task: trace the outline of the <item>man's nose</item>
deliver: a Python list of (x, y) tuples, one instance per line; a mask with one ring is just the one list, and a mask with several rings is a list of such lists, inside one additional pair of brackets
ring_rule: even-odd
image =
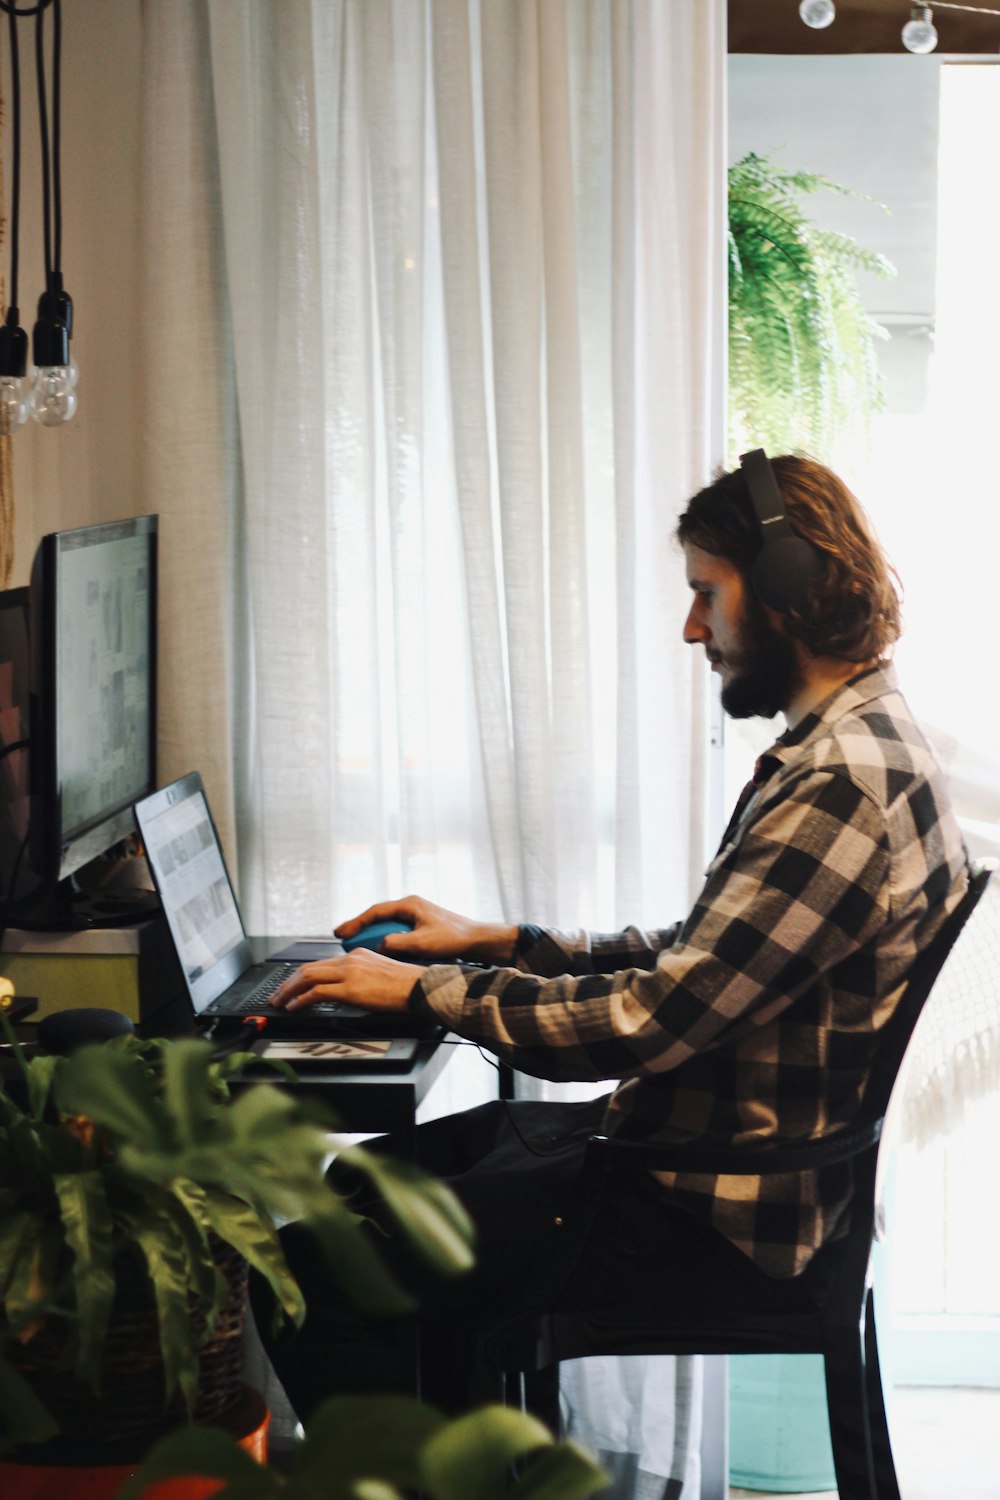
[(699, 602), (696, 598), (692, 603), (683, 627), (683, 641), (688, 644), (697, 644), (705, 642), (710, 637), (710, 631), (701, 616)]

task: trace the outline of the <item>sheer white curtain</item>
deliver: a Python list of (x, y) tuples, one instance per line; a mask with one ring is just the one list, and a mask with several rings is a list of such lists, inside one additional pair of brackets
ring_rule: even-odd
[(677, 510), (721, 455), (724, 327), (723, 0), (269, 0), (148, 0), (144, 10), (147, 501), (162, 516), (162, 776), (202, 769), (254, 931), (323, 930), (375, 898), (413, 888), (475, 914), (609, 928), (626, 920), (666, 922), (683, 912), (704, 861), (708, 812), (707, 677), (679, 639), (688, 600), (670, 537)]

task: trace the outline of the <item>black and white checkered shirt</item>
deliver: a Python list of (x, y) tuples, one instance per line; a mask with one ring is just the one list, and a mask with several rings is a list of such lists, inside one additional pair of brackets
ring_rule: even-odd
[[(593, 935), (522, 928), (516, 967), (472, 973), (450, 964), (430, 967), (418, 988), (419, 996), (451, 1029), (488, 1047), (518, 1070), (551, 1080), (623, 1080), (611, 1099), (607, 1128), (635, 1137), (720, 1145), (755, 1139), (820, 1139), (852, 1119), (869, 1066), (875, 1037), (898, 1001), (909, 969), (965, 890), (968, 860), (939, 770), (887, 667), (864, 671), (836, 691), (759, 759), (752, 794), (740, 803), (688, 920), (666, 930)], [(844, 1228), (850, 1181), (837, 1171), (752, 1178), (662, 1176), (667, 1188), (774, 1276), (797, 1275), (820, 1245)]]

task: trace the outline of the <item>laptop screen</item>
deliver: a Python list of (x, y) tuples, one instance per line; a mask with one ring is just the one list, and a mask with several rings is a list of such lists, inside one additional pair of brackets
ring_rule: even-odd
[(141, 826), (146, 853), (155, 876), (161, 902), (173, 933), (178, 955), (189, 985), (193, 987), (202, 976), (244, 941), (243, 927), (203, 792), (197, 790), (165, 807)]

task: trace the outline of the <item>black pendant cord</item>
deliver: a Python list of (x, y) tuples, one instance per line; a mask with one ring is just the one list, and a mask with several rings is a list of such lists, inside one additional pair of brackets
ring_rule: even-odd
[(0, 10), (10, 16), (20, 18), (26, 18), (37, 15), (51, 4), (53, 0), (40, 0), (35, 6), (19, 7), (10, 0), (0, 0)]
[(18, 291), (21, 139), (21, 110), (19, 54), (18, 50), (16, 12), (13, 8), (4, 5), (9, 21), (12, 106), (12, 146), (13, 150), (10, 229), (11, 235), (11, 258), (10, 291), (6, 321), (9, 326), (16, 328), (19, 322)]
[(39, 7), (36, 13), (35, 36), (35, 53), (40, 143), (42, 170), (42, 200), (45, 279), (45, 292), (50, 295), (53, 291), (53, 283), (52, 180), (45, 62), (44, 31), (44, 9)]
[(53, 231), (53, 269), (57, 277), (61, 277), (62, 267), (61, 149), (61, 0), (53, 0), (52, 107), (52, 148), (51, 165), (54, 218)]

